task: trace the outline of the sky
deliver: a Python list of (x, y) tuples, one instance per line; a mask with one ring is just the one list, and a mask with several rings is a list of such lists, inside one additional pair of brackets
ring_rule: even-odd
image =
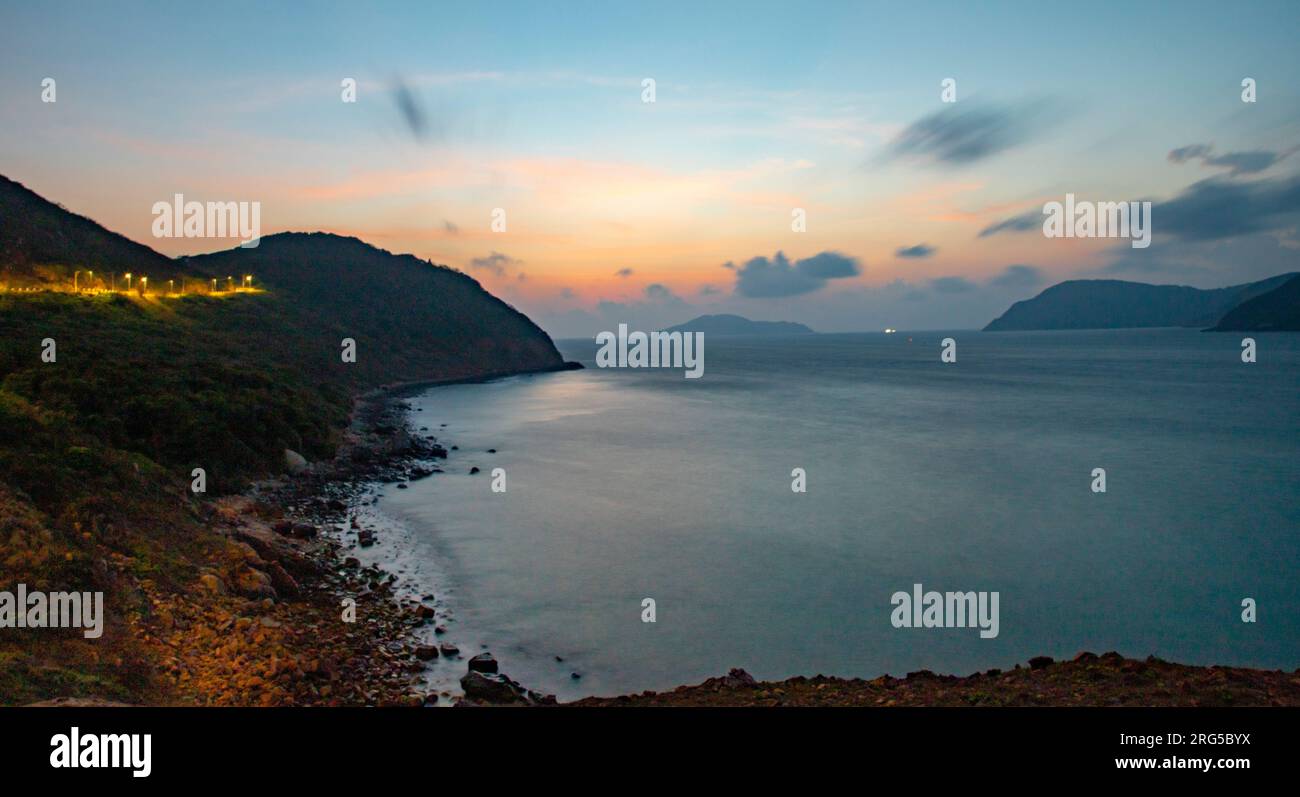
[[(1064, 279), (1110, 278), (1217, 288), (1300, 269), (1300, 3), (937, 3), (219, 3), (22, 3), (0, 0), (0, 174), (169, 256), (228, 249), (236, 240), (153, 237), (153, 205), (181, 193), (187, 200), (260, 202), (262, 231), (326, 230), (461, 269), (559, 337), (583, 337), (624, 324), (650, 330), (711, 312), (805, 323), (819, 331), (979, 328), (1012, 304)], [(1071, 193), (1083, 201), (1152, 201), (1152, 243), (1143, 250), (1116, 239), (1046, 238), (1042, 206)], [(44, 79), (55, 79), (56, 102), (42, 102)], [(344, 102), (342, 82), (356, 80), (356, 102)], [(1255, 80), (1255, 102), (1241, 100), (1246, 77)], [(955, 102), (943, 101), (948, 79), (955, 82)]]

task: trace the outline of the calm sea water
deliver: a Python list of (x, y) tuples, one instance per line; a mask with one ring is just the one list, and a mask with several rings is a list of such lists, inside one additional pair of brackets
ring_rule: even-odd
[[(448, 634), (469, 654), (490, 648), (513, 678), (565, 698), (673, 687), (742, 667), (764, 680), (817, 673), (869, 677), (926, 669), (957, 674), (1014, 664), (1040, 654), (1066, 658), (1084, 649), (1183, 661), (1295, 669), (1300, 660), (1300, 335), (1259, 335), (1258, 363), (1240, 362), (1240, 335), (1154, 330), (1095, 332), (854, 334), (766, 340), (706, 339), (704, 379), (687, 380), (676, 370), (594, 369), (595, 343), (565, 340), (560, 349), (589, 370), (433, 389), (414, 400), (418, 421), (458, 448), (442, 474), (387, 493), (378, 507), (407, 524), (404, 557), (437, 572), (439, 594), (454, 615)], [(890, 622), (890, 595), (919, 582), (927, 589), (1000, 592), (1000, 635), (982, 640), (975, 629), (895, 629)], [(958, 339), (958, 363), (941, 364), (938, 343), (947, 334)], [(1107, 469), (1107, 493), (1090, 491), (1093, 467)], [(1258, 601), (1258, 623), (1240, 621), (1244, 597)], [(791, 470), (807, 470), (807, 494), (791, 492)], [(505, 468), (507, 492), (490, 491), (490, 470)], [(657, 623), (641, 622), (641, 600), (656, 600)]]

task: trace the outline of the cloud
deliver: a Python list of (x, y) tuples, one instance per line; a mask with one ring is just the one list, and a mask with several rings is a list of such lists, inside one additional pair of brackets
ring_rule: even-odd
[(617, 276), (621, 278), (625, 278), (629, 277), (634, 273), (633, 269), (624, 267), (615, 272), (615, 276)]
[[(1292, 216), (1300, 212), (1300, 175), (1283, 178), (1268, 178), (1245, 182), (1216, 177), (1194, 183), (1171, 199), (1153, 202), (1151, 216), (1152, 231), (1158, 235), (1168, 235), (1184, 240), (1209, 241), (1281, 229), (1297, 222)], [(981, 238), (1004, 232), (1021, 232), (1039, 229), (1044, 217), (1040, 211), (1032, 211), (986, 226), (979, 234)], [(1196, 146), (1173, 151), (1181, 157), (1200, 157), (1192, 153)]]
[(1172, 150), (1168, 153), (1167, 160), (1172, 163), (1181, 164), (1198, 158), (1203, 166), (1228, 169), (1230, 177), (1262, 172), (1294, 153), (1295, 149), (1278, 152), (1262, 150), (1231, 152), (1213, 155), (1213, 144), (1194, 144)]
[(424, 140), (429, 132), (429, 124), (423, 108), (416, 97), (401, 79), (397, 77), (393, 84), (392, 93), (393, 99), (408, 130), (416, 140)]
[(472, 259), (469, 264), (473, 268), (488, 271), (498, 276), (503, 275), (508, 267), (520, 264), (522, 262), (506, 254), (493, 251), (487, 256)]
[(654, 283), (645, 287), (643, 292), (646, 297), (654, 301), (681, 301), (672, 291), (662, 284)]
[(1023, 232), (1040, 229), (1043, 219), (1043, 214), (1039, 211), (1031, 211), (1002, 221), (996, 222), (982, 229), (978, 236), (982, 238), (1004, 232)]
[(935, 292), (948, 294), (959, 293), (965, 293), (973, 290), (977, 287), (975, 283), (963, 277), (957, 276), (947, 276), (931, 280), (930, 286)]
[(1043, 282), (1043, 276), (1041, 270), (1035, 266), (1018, 264), (1008, 266), (999, 274), (989, 280), (989, 285), (1007, 288), (1027, 288), (1036, 286)]
[(925, 258), (934, 254), (938, 250), (923, 243), (914, 246), (898, 248), (895, 252), (895, 257), (910, 259)]
[(1213, 178), (1194, 183), (1172, 199), (1153, 204), (1151, 222), (1155, 234), (1170, 235), (1183, 240), (1209, 241), (1262, 232), (1286, 226), (1294, 221), (1284, 218), (1300, 212), (1300, 176), (1241, 182)]
[(778, 251), (771, 259), (761, 256), (752, 258), (739, 267), (729, 261), (724, 267), (736, 271), (735, 294), (750, 298), (768, 298), (793, 296), (813, 292), (823, 287), (828, 280), (850, 277), (861, 273), (860, 264), (856, 259), (833, 251), (828, 251), (791, 263), (783, 252)]
[(912, 158), (942, 164), (968, 164), (980, 161), (1028, 141), (1046, 125), (1048, 117), (1046, 103), (1039, 101), (1005, 105), (991, 104), (977, 105), (968, 100), (947, 107), (912, 123), (896, 137), (887, 150), (887, 158)]

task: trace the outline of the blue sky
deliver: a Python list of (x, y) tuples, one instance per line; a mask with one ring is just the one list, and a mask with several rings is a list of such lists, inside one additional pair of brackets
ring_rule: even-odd
[[(981, 325), (1009, 304), (1061, 279), (1099, 276), (1216, 286), (1298, 269), (1292, 183), (1299, 170), (1290, 149), (1300, 144), (1300, 3), (1114, 3), (758, 3), (224, 4), (191, 8), (159, 3), (5, 3), (0, 40), (1, 173), (168, 255), (213, 250), (230, 242), (151, 238), (151, 204), (181, 191), (189, 198), (261, 201), (264, 230), (329, 229), (465, 269), (558, 335), (589, 334), (619, 322), (665, 325), (705, 311), (804, 321), (818, 329), (947, 328)], [(1139, 255), (1111, 241), (1054, 241), (1032, 232), (979, 236), (989, 225), (1030, 212), (1068, 192), (1098, 201), (1149, 199), (1157, 203), (1153, 246)], [(947, 135), (972, 134), (988, 152), (967, 161), (932, 147), (900, 158), (896, 144), (929, 120)], [(776, 279), (768, 296), (746, 295), (756, 276), (785, 277), (824, 252), (844, 258), (843, 275), (816, 282)], [(1266, 168), (1232, 174), (1215, 157), (1262, 152), (1278, 156)], [(404, 86), (426, 124), (421, 135), (406, 125), (395, 98)], [(1171, 162), (1171, 150), (1211, 145), (1210, 156)], [(494, 208), (505, 208), (512, 222), (504, 234), (488, 228)], [(343, 77), (359, 80), (358, 103), (339, 101)], [(1238, 206), (1253, 222), (1212, 232)], [(40, 103), (40, 81), (57, 79), (58, 102)], [(940, 103), (940, 80), (956, 79), (958, 102)], [(1240, 101), (1243, 77), (1258, 81), (1258, 102)], [(791, 209), (806, 210), (807, 232), (790, 230)], [(641, 80), (656, 80), (656, 103), (642, 103)], [(896, 252), (923, 244), (933, 252), (909, 259)], [(1162, 234), (1161, 206), (1172, 222)]]

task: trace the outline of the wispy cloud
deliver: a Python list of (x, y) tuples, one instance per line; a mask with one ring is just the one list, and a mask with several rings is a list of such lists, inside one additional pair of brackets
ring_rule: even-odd
[(1166, 159), (1171, 163), (1182, 164), (1192, 160), (1198, 160), (1206, 167), (1227, 169), (1230, 176), (1259, 173), (1266, 170), (1294, 153), (1296, 148), (1281, 151), (1259, 150), (1232, 152), (1214, 154), (1214, 144), (1195, 144), (1170, 150)]
[(1028, 141), (1050, 124), (1049, 105), (1046, 101), (1029, 101), (1012, 104), (980, 103), (976, 100), (966, 100), (947, 107), (912, 123), (889, 145), (886, 158), (901, 158), (948, 165), (965, 165), (984, 160)]
[(895, 250), (895, 256), (900, 258), (909, 259), (918, 259), (930, 257), (938, 250), (926, 244), (922, 243), (913, 246), (901, 247)]

